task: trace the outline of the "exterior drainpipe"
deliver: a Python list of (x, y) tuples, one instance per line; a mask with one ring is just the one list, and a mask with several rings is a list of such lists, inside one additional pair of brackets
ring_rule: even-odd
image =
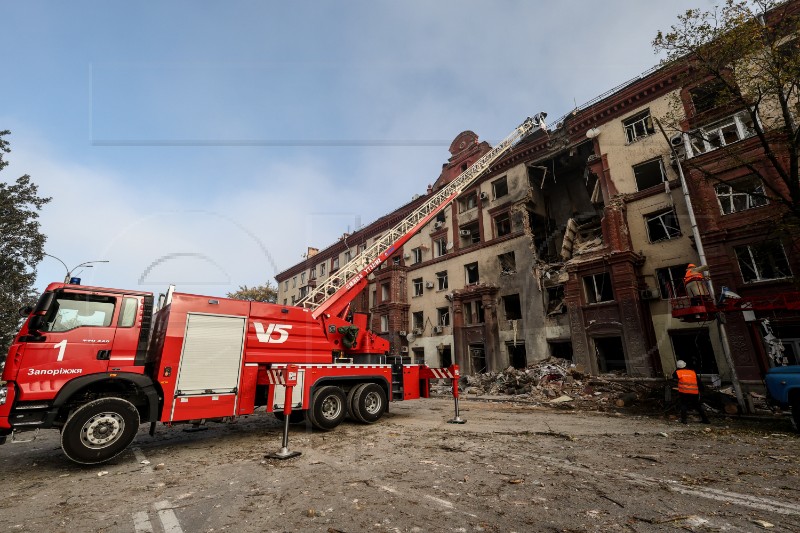
[[(689, 191), (682, 167), (681, 161), (658, 118), (652, 117), (658, 126), (676, 162), (682, 190), (691, 226), (692, 232), (698, 252), (700, 264), (704, 266), (708, 266)], [(742, 412), (748, 412), (738, 377), (732, 358), (725, 325), (717, 313), (717, 320), (718, 332), (725, 359), (731, 373), (731, 379), (739, 407)], [(707, 281), (711, 298), (716, 301), (715, 291), (710, 277)]]

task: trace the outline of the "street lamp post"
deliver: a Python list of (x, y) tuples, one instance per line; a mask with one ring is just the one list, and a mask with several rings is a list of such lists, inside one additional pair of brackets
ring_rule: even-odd
[(66, 273), (64, 280), (65, 283), (69, 283), (73, 272), (82, 267), (87, 268), (92, 268), (94, 263), (108, 263), (108, 260), (100, 260), (88, 261), (81, 263), (77, 265), (71, 269), (67, 267), (66, 263), (59, 258), (50, 254), (44, 253), (45, 256), (50, 257), (57, 260), (65, 267)]

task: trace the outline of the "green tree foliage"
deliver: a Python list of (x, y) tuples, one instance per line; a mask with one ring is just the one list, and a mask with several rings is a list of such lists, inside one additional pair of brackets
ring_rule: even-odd
[(228, 298), (250, 301), (274, 303), (277, 301), (277, 289), (269, 280), (265, 284), (253, 287), (242, 286), (235, 292), (226, 294)]
[[(16, 332), (20, 320), (19, 309), (26, 305), (30, 305), (35, 298), (33, 287), (35, 276), (34, 268), (43, 258), (46, 237), (41, 233), (38, 218), (40, 209), (51, 200), (39, 196), (37, 187), (27, 174), (18, 178), (13, 184), (0, 181), (0, 357), (4, 358), (7, 350)], [(9, 142), (3, 138), (11, 132), (0, 130), (0, 172), (9, 164), (4, 159), (4, 155), (10, 152)]]
[[(714, 109), (745, 110), (764, 154), (756, 157), (743, 155), (733, 144), (722, 148), (724, 156), (736, 163), (744, 166), (764, 183), (770, 200), (785, 207), (787, 222), (796, 227), (800, 217), (800, 177), (798, 169), (800, 150), (800, 2), (796, 0), (727, 0), (723, 5), (710, 11), (688, 10), (668, 32), (659, 32), (653, 42), (654, 50), (667, 52), (666, 63), (674, 65), (684, 72), (683, 84), (708, 87)], [(664, 118), (675, 131), (685, 131), (703, 125), (685, 119), (681, 111)], [(683, 164), (703, 172), (709, 180), (715, 176), (689, 159)]]

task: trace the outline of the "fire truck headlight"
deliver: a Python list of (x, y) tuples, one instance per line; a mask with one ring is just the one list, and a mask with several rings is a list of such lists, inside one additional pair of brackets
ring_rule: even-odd
[(6, 402), (7, 395), (7, 391), (8, 389), (6, 385), (2, 385), (1, 387), (0, 385), (0, 405), (4, 405)]

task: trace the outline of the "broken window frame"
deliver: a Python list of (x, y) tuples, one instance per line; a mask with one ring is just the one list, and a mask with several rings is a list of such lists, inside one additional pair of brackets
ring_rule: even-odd
[[(682, 235), (679, 224), (677, 214), (673, 208), (646, 215), (644, 216), (647, 229), (648, 238), (651, 243), (655, 243), (678, 238)], [(654, 233), (657, 228), (663, 230), (664, 235), (660, 237), (654, 238)]]
[(450, 314), (449, 307), (441, 307), (437, 309), (437, 325), (442, 326), (450, 326)]
[[(459, 235), (461, 239), (462, 248), (472, 246), (481, 242), (480, 228), (480, 224), (478, 220), (459, 226)], [(461, 231), (470, 231), (470, 235), (461, 235)]]
[(493, 195), (493, 197), (495, 200), (503, 197), (509, 195), (509, 188), (508, 183), (507, 176), (504, 176), (496, 180), (491, 183)]
[(424, 311), (419, 311), (417, 312), (412, 312), (412, 330), (424, 330)]
[[(479, 267), (477, 262), (472, 262), (474, 263), (464, 264), (465, 280), (465, 285), (477, 285), (480, 281), (480, 276)], [(474, 272), (474, 276), (470, 275)]]
[(656, 269), (655, 274), (659, 289), (661, 299), (666, 300), (677, 297), (685, 297), (687, 295), (684, 283), (684, 277), (687, 265), (685, 262), (677, 265)]
[(495, 230), (495, 236), (496, 238), (511, 234), (512, 232), (512, 223), (510, 213), (509, 211), (505, 211), (502, 213), (500, 213), (494, 216), (493, 219)]
[(436, 251), (437, 257), (445, 256), (448, 252), (447, 246), (448, 242), (447, 237), (442, 237), (435, 240), (434, 244)]
[(565, 297), (565, 284), (561, 284), (546, 288), (547, 300), (547, 309), (546, 313), (548, 316), (565, 313), (567, 311)]
[(415, 278), (412, 280), (413, 290), (413, 297), (422, 296), (424, 287), (423, 282), (423, 278)]
[(627, 144), (631, 144), (642, 138), (646, 137), (655, 133), (655, 130), (649, 108), (622, 121), (623, 126), (626, 136)]
[(437, 278), (437, 291), (448, 290), (448, 273), (445, 269), (445, 271), (441, 271), (436, 273), (435, 274)]
[(473, 190), (465, 195), (458, 199), (458, 210), (459, 214), (472, 210), (478, 206), (478, 199), (477, 190)]
[[(687, 157), (690, 158), (704, 154), (746, 139), (755, 135), (755, 128), (751, 125), (749, 112), (743, 110), (688, 133)], [(726, 134), (735, 133), (736, 138), (726, 139)]]
[(763, 182), (755, 176), (746, 176), (726, 183), (722, 183), (715, 186), (715, 191), (722, 215), (727, 215), (747, 210), (765, 206), (769, 203)]
[[(774, 239), (755, 244), (750, 244), (734, 247), (735, 252), (744, 283), (750, 283), (791, 278), (793, 276), (783, 244), (778, 239)], [(769, 270), (778, 275), (768, 276)]]
[(381, 333), (388, 333), (389, 329), (389, 316), (390, 315), (386, 314), (384, 315), (380, 315), (380, 325)]
[(501, 254), (497, 256), (500, 267), (500, 271), (501, 275), (508, 275), (517, 273), (516, 267), (516, 263), (515, 254), (513, 250), (508, 252)]
[(463, 303), (463, 316), (465, 325), (470, 326), (483, 324), (485, 320), (485, 316), (483, 304), (481, 299), (468, 301)]
[[(658, 185), (661, 185), (668, 180), (662, 158), (660, 156), (655, 158), (642, 162), (632, 166), (634, 177), (637, 187), (637, 191), (641, 191), (649, 189)], [(654, 183), (648, 185), (646, 180), (652, 176), (637, 175), (637, 168), (644, 172), (646, 166), (648, 172), (652, 172), (649, 167), (657, 162), (660, 173), (660, 180)]]
[(583, 277), (583, 283), (586, 294), (586, 300), (588, 304), (597, 304), (611, 302), (615, 300), (613, 292), (613, 287), (611, 281), (611, 275), (607, 272), (588, 275)]

